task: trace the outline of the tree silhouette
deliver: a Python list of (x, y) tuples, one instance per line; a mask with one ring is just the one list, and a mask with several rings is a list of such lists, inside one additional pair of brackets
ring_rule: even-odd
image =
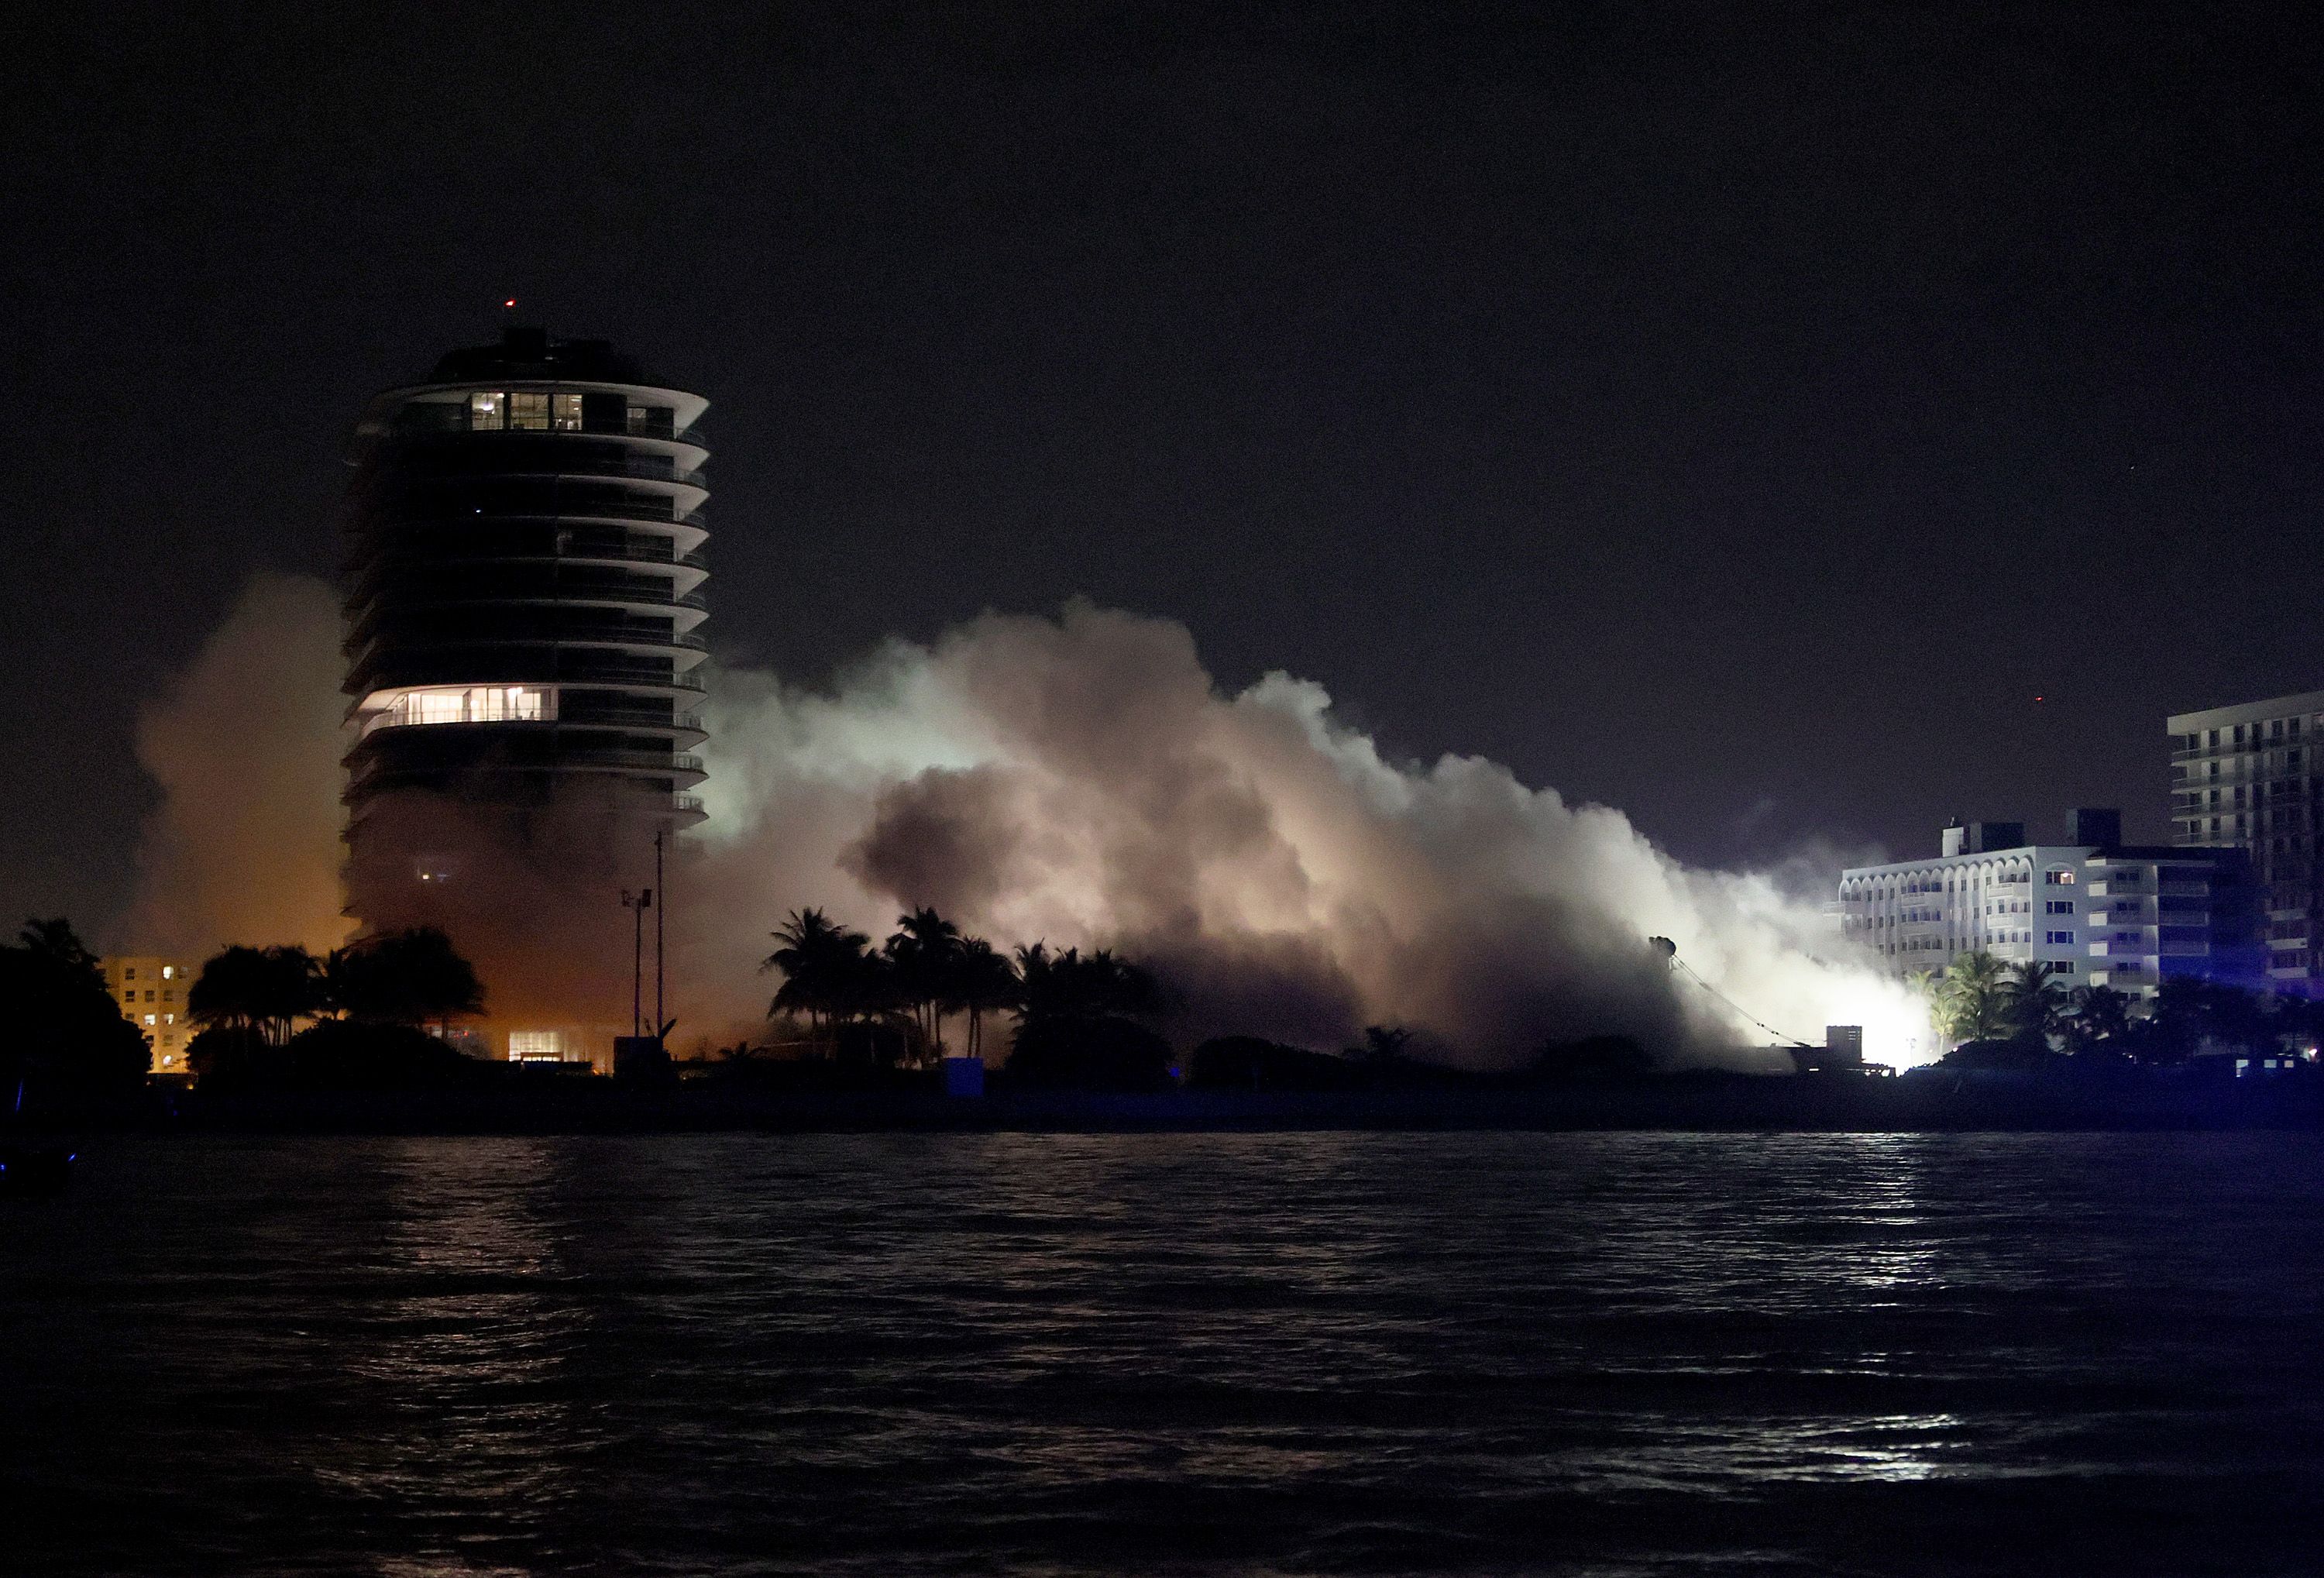
[(150, 1063), (143, 1032), (124, 1016), (105, 983), (97, 960), (64, 919), (27, 921), (16, 946), (0, 946), (0, 1112), (14, 1106), (22, 1089), (33, 1094), (133, 1090), (142, 1085)]
[(1016, 960), (1023, 994), (1017, 1010), (1020, 1022), (1112, 1017), (1143, 1019), (1154, 1016), (1161, 1009), (1159, 989), (1149, 973), (1102, 949), (1084, 957), (1075, 947), (1053, 955), (1041, 941), (1018, 949)]
[(780, 946), (761, 964), (761, 972), (780, 972), (784, 978), (770, 1006), (770, 1014), (796, 1013), (807, 1015), (813, 1037), (825, 1041), (836, 1022), (859, 1016), (875, 995), (873, 973), (864, 960), (869, 937), (830, 921), (818, 908), (793, 910), (785, 923), (771, 935)]
[(484, 1012), (484, 992), (471, 964), (456, 951), (447, 934), (435, 927), (423, 927), (374, 936), (331, 953), (319, 971), (322, 1001), (346, 1017), (361, 1021), (417, 1027), (431, 1023), (447, 1028), (453, 1020)]
[(2131, 1022), (2131, 999), (2125, 993), (2107, 985), (2086, 985), (2076, 988), (2070, 994), (2072, 1013), (2061, 1027), (2069, 1041), (2078, 1052), (2088, 1051), (2103, 1043), (2126, 1038)]
[(958, 927), (930, 908), (921, 908), (899, 918), (896, 933), (890, 937), (883, 950), (896, 1001), (908, 1011), (930, 1057), (942, 1057), (942, 1017), (953, 992), (963, 942)]
[(2010, 1029), (2006, 966), (1992, 954), (1978, 951), (1959, 955), (1937, 992), (1941, 1029), (1947, 1039), (1958, 1041), (1998, 1039)]
[(981, 1058), (982, 1054), (982, 1020), (984, 1014), (1014, 1008), (1022, 999), (1022, 984), (1014, 964), (982, 937), (965, 937), (960, 942), (948, 990), (949, 1007), (966, 1014), (968, 1020), (967, 1055)]
[(187, 992), (188, 1018), (203, 1029), (237, 1030), (278, 1047), (288, 1041), (296, 1020), (314, 1016), (323, 1007), (318, 965), (303, 947), (293, 946), (262, 948), (235, 945), (208, 959)]
[(2066, 992), (2054, 978), (2050, 964), (2034, 959), (2008, 965), (2002, 988), (2006, 1022), (2016, 1036), (2047, 1045), (2050, 1037), (2060, 1026), (2069, 1003)]

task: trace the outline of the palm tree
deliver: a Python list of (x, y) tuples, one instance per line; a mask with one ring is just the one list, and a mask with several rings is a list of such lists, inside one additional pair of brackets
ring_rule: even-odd
[(825, 1038), (838, 1020), (857, 1018), (864, 1010), (872, 983), (863, 957), (869, 937), (830, 921), (818, 908), (793, 910), (784, 925), (771, 935), (781, 945), (761, 964), (761, 972), (779, 971), (785, 979), (770, 1006), (770, 1015), (801, 1012), (807, 1017), (813, 1037)]
[(472, 966), (439, 928), (423, 927), (378, 935), (330, 953), (318, 968), (319, 1003), (349, 1019), (410, 1026), (436, 1023), (440, 1034), (453, 1020), (484, 1012), (484, 990)]
[(1102, 948), (1084, 957), (1074, 947), (1052, 955), (1041, 941), (1018, 950), (1017, 962), (1024, 990), (1018, 1011), (1020, 1020), (1112, 1017), (1141, 1019), (1153, 1017), (1162, 1008), (1160, 991), (1150, 974)]
[(295, 1020), (314, 1015), (321, 1006), (317, 963), (303, 947), (232, 946), (207, 961), (188, 992), (188, 1018), (204, 1028), (235, 1029), (256, 1035), (273, 1046), (287, 1042)]
[(942, 1057), (941, 1024), (962, 941), (958, 927), (940, 916), (933, 908), (921, 908), (901, 917), (884, 947), (897, 998), (909, 1011), (914, 1025), (931, 1057)]
[(2046, 1044), (2064, 1017), (2068, 1001), (2065, 991), (2053, 977), (2050, 964), (2033, 959), (2008, 966), (2003, 991), (2006, 1018), (2016, 1035)]
[(2128, 1035), (2131, 1001), (2127, 995), (2106, 984), (2079, 986), (2070, 994), (2073, 1012), (2062, 1029), (2077, 1051), (2087, 1051), (2099, 1043)]
[(981, 1022), (983, 1014), (1014, 1007), (1022, 998), (1022, 983), (1011, 960), (982, 937), (964, 937), (955, 955), (947, 995), (949, 1007), (968, 1015), (967, 1056), (981, 1058), (982, 1054)]
[(99, 959), (85, 946), (68, 920), (60, 918), (45, 920), (30, 918), (20, 931), (19, 944), (35, 957), (55, 966), (75, 977), (85, 977), (103, 983)]
[(1947, 1039), (1956, 1041), (1999, 1039), (2009, 1028), (2006, 967), (1990, 953), (1979, 951), (1958, 955), (1938, 990), (1938, 1001), (1944, 1017), (1941, 1028)]

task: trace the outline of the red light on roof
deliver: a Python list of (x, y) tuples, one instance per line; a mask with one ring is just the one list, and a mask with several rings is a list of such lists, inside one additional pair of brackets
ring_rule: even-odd
[(512, 309), (515, 307), (517, 303), (516, 299), (511, 298), (505, 300), (503, 303), (504, 309)]

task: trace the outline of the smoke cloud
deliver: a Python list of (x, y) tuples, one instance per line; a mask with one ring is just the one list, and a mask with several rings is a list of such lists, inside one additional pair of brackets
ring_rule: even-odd
[[(687, 1047), (758, 1033), (772, 985), (757, 969), (787, 911), (811, 905), (881, 937), (903, 908), (930, 905), (999, 946), (1111, 946), (1157, 968), (1181, 1000), (1180, 1039), (1231, 1030), (1338, 1048), (1372, 1023), (1406, 1025), (1437, 1057), (1506, 1065), (1554, 1038), (1626, 1033), (1672, 1062), (1748, 1062), (1741, 1048), (1768, 1039), (1671, 970), (1645, 939), (1663, 935), (1710, 983), (1780, 1030), (1814, 1040), (1828, 1021), (1865, 1024), (1868, 1056), (1898, 1063), (1923, 1059), (1922, 1018), (1906, 992), (1847, 946), (1797, 878), (1690, 870), (1654, 847), (1617, 809), (1570, 803), (1479, 757), (1398, 764), (1336, 717), (1321, 686), (1277, 673), (1231, 697), (1217, 689), (1183, 625), (1075, 603), (1054, 619), (987, 614), (926, 646), (890, 641), (823, 694), (792, 687), (761, 669), (715, 670), (709, 697), (707, 820), (668, 876), (673, 1007)], [(263, 576), (141, 729), (140, 754), (166, 793), (149, 832), (135, 932), (154, 946), (202, 949), (221, 941), (339, 940), (337, 612), (321, 582)], [(529, 1009), (566, 994), (604, 996), (607, 981), (519, 980), (522, 928), (561, 938), (560, 913), (587, 911), (591, 943), (533, 953), (622, 954), (617, 888), (643, 873), (606, 868), (595, 899), (515, 900), (510, 938), (465, 936), (511, 905), (480, 905), (454, 939), (479, 961), (496, 1007)]]
[[(930, 903), (995, 943), (1112, 946), (1157, 967), (1184, 1000), (1183, 1037), (1232, 1030), (1336, 1048), (1371, 1023), (1402, 1023), (1449, 1058), (1504, 1065), (1555, 1038), (1627, 1033), (1672, 1062), (1742, 1062), (1741, 1047), (1767, 1039), (1672, 971), (1645, 939), (1662, 935), (1711, 984), (1783, 1031), (1816, 1040), (1826, 1022), (1864, 1023), (1871, 1056), (1915, 1061), (1919, 1016), (1906, 992), (1844, 945), (1815, 900), (1795, 900), (1770, 875), (1692, 871), (1657, 850), (1618, 812), (1526, 787), (1492, 761), (1451, 755), (1425, 767), (1385, 761), (1368, 737), (1336, 720), (1322, 687), (1279, 673), (1231, 697), (1219, 692), (1178, 623), (1074, 604), (1058, 620), (986, 614), (926, 647), (890, 641), (825, 696), (792, 690), (764, 672), (726, 670), (713, 683), (703, 858), (691, 873), (693, 980), (708, 991), (745, 981), (787, 909), (810, 902), (880, 936), (901, 908)], [(754, 1018), (764, 1004), (734, 999), (726, 1011)]]
[(161, 790), (161, 801), (143, 828), (135, 899), (114, 929), (117, 951), (152, 951), (202, 957), (230, 943), (299, 943), (317, 951), (335, 946), (347, 935), (339, 879), (344, 698), (338, 693), (340, 615), (336, 595), (314, 578), (263, 573), (254, 577), (195, 659), (139, 716), (134, 738), (138, 760)]

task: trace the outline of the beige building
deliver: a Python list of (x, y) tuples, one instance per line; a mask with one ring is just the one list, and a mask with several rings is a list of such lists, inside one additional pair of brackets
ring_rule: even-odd
[(109, 956), (99, 961), (106, 983), (124, 1016), (142, 1029), (150, 1051), (149, 1070), (155, 1075), (183, 1078), (189, 1072), (185, 1055), (194, 1031), (186, 1015), (186, 997), (193, 972), (177, 959), (157, 956)]

